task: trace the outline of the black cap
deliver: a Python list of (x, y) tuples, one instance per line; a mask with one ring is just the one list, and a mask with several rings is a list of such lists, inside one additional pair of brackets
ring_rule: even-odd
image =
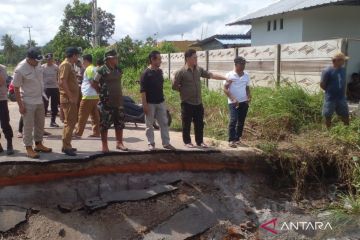
[(51, 53), (47, 53), (45, 56), (46, 59), (48, 60), (53, 59), (53, 54)]
[(65, 50), (67, 51), (65, 52), (67, 57), (70, 57), (74, 55), (79, 55), (80, 53), (79, 49), (76, 47), (69, 47)]
[(39, 61), (43, 60), (43, 55), (42, 57), (41, 52), (39, 48), (33, 47), (29, 49), (28, 49), (27, 53), (27, 57), (31, 59), (33, 59), (37, 61)]
[(117, 57), (117, 52), (114, 50), (110, 50), (106, 52), (104, 56), (104, 60), (108, 60), (106, 59), (111, 58)]
[(243, 64), (248, 63), (245, 58), (239, 56), (235, 58), (234, 61), (235, 64)]

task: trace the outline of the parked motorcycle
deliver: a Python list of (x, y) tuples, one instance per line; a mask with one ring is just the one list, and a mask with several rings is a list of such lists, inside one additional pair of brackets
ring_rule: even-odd
[[(145, 114), (143, 110), (143, 108), (141, 104), (136, 104), (134, 100), (131, 97), (127, 96), (123, 96), (123, 100), (125, 116), (125, 122), (134, 123), (137, 128), (137, 123), (145, 123)], [(168, 126), (170, 126), (172, 121), (172, 118), (170, 113), (167, 109)], [(154, 122), (154, 127), (155, 129), (159, 129), (158, 123)]]

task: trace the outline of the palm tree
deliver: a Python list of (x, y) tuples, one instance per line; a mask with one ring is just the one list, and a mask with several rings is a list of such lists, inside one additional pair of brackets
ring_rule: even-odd
[(3, 46), (3, 50), (5, 58), (6, 63), (10, 63), (13, 59), (16, 52), (16, 49), (17, 47), (11, 35), (7, 34), (5, 34), (1, 39), (1, 45)]

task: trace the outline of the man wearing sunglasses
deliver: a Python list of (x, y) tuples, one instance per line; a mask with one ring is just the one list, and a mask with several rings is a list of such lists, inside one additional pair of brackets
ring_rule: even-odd
[(349, 110), (348, 105), (346, 99), (346, 72), (344, 66), (345, 62), (349, 59), (346, 55), (340, 52), (336, 54), (332, 57), (332, 61), (333, 65), (327, 68), (323, 71), (321, 79), (320, 86), (325, 92), (325, 96), (323, 108), (322, 113), (325, 118), (326, 127), (329, 129), (332, 123), (332, 117), (335, 112), (341, 119), (345, 125), (349, 125)]

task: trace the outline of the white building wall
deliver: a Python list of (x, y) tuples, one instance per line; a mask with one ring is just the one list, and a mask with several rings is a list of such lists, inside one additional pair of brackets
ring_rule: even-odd
[[(252, 26), (252, 46), (258, 46), (267, 45), (288, 43), (297, 42), (301, 42), (303, 33), (303, 17), (299, 14), (280, 14), (273, 16), (269, 17), (265, 17), (261, 19), (253, 21)], [(284, 24), (284, 28), (280, 31), (280, 19), (283, 18)], [(274, 20), (277, 20), (277, 29), (275, 32), (273, 29)], [(268, 21), (271, 21), (271, 27), (270, 31), (268, 31)]]
[(302, 41), (314, 41), (330, 39), (337, 38), (360, 38), (360, 6), (331, 6), (304, 11), (303, 12), (303, 37)]

